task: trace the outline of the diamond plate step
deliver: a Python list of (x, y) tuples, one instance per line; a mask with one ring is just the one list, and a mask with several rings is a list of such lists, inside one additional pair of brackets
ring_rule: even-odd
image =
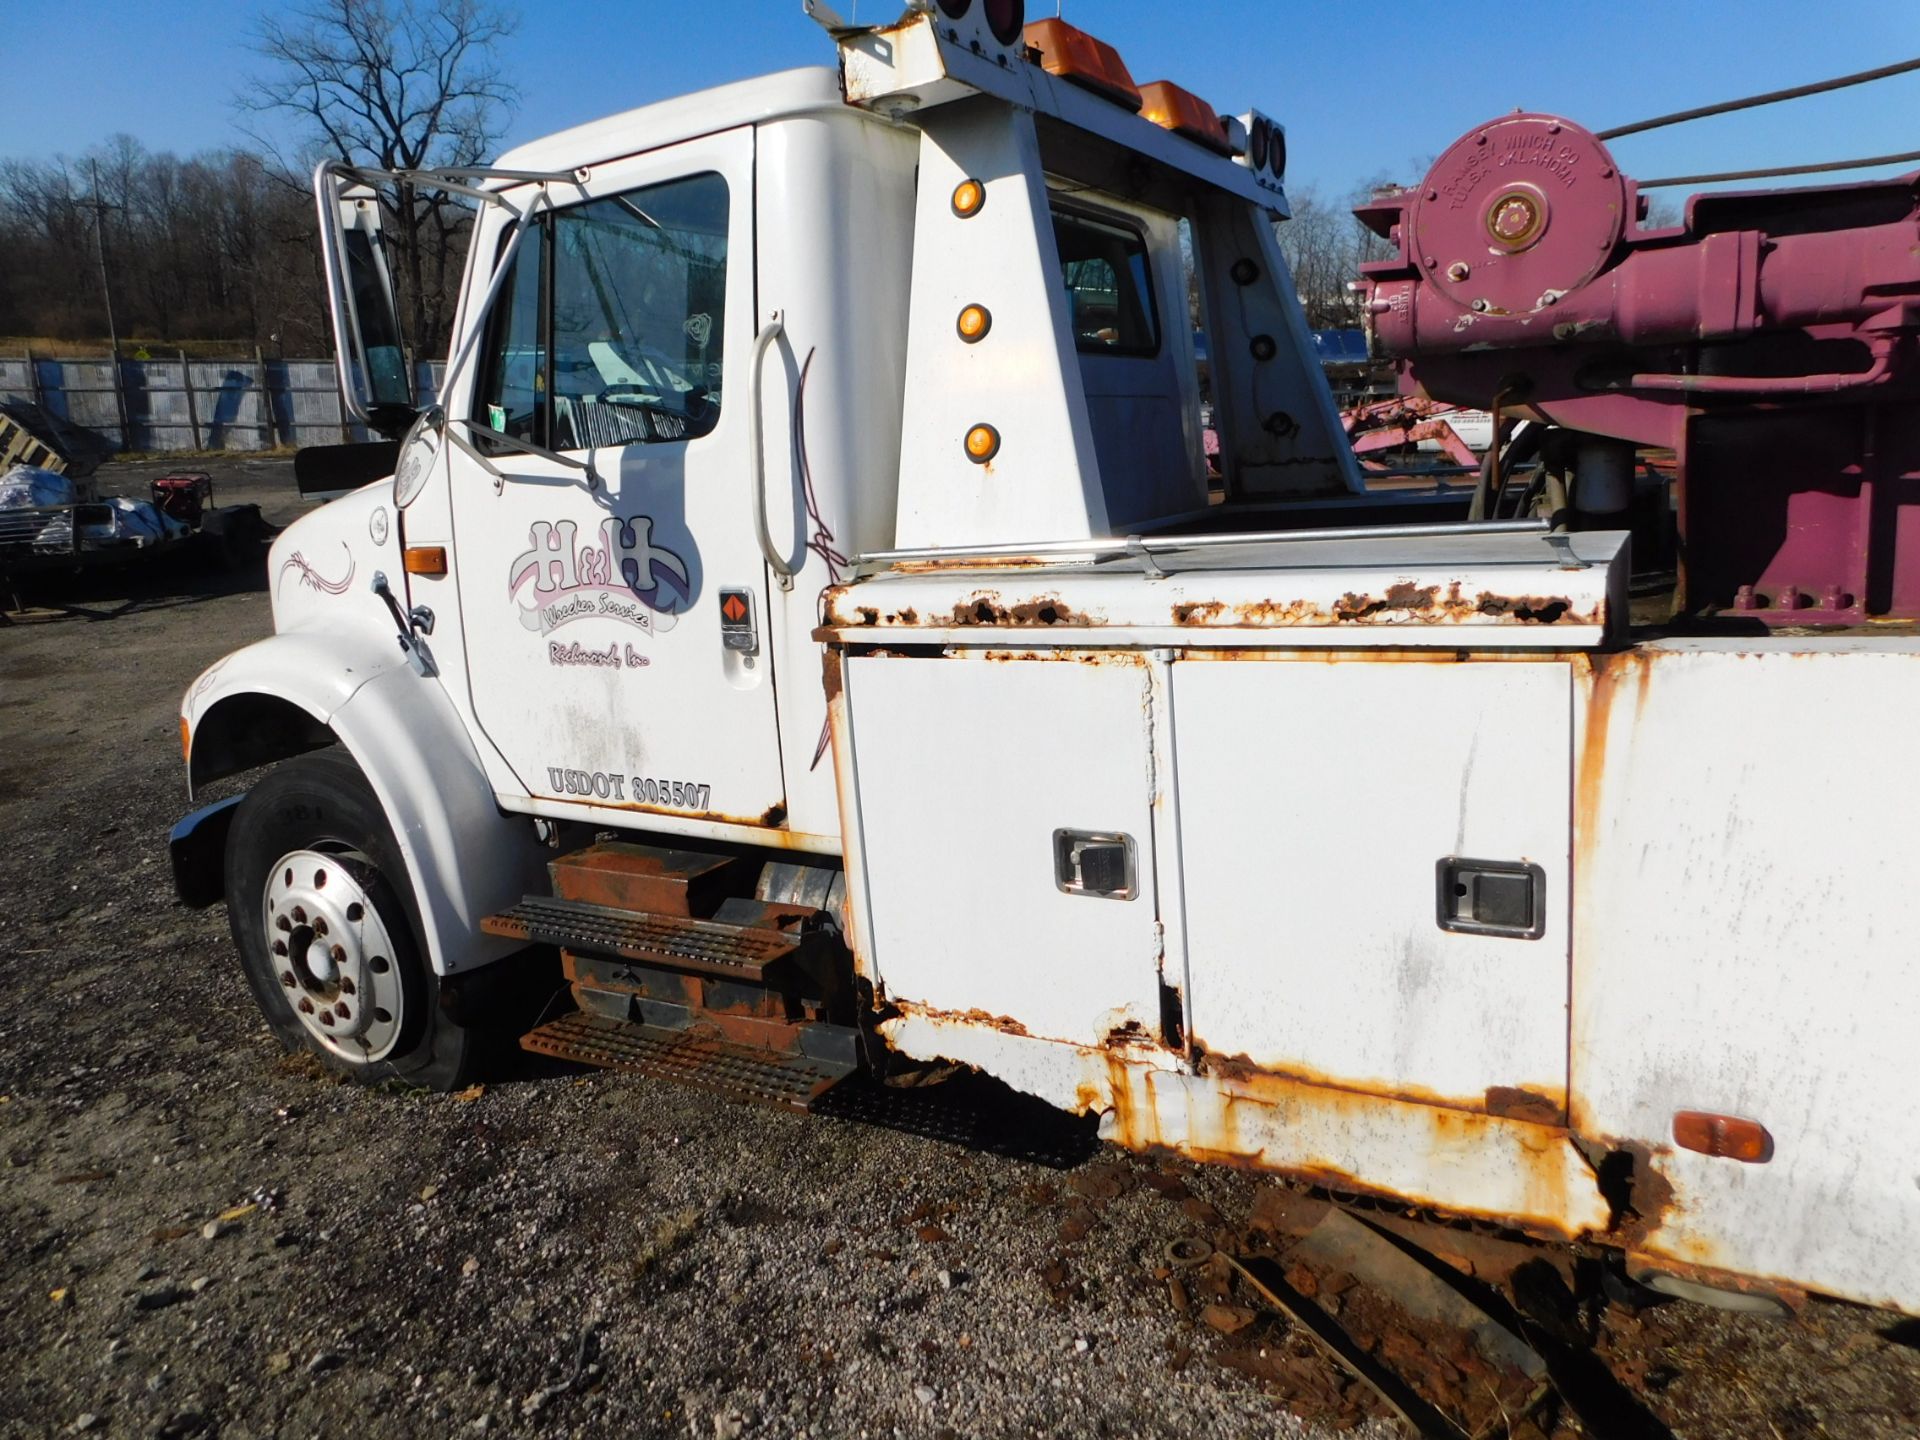
[(484, 932), (512, 939), (668, 966), (750, 983), (763, 983), (801, 948), (805, 937), (767, 929), (676, 916), (618, 910), (582, 902), (529, 896), (518, 905), (481, 921)]
[(577, 1012), (542, 1026), (522, 1038), (520, 1046), (531, 1052), (682, 1083), (734, 1098), (808, 1112), (821, 1095), (853, 1071), (853, 1067), (734, 1045), (690, 1031), (673, 1031)]

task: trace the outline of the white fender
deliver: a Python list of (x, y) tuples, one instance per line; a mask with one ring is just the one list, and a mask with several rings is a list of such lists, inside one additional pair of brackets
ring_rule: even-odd
[(513, 952), (517, 944), (481, 934), (478, 920), (544, 888), (545, 849), (536, 841), (530, 820), (501, 813), (474, 747), (438, 680), (414, 674), (394, 644), (390, 654), (369, 650), (370, 635), (354, 626), (331, 632), (304, 630), (272, 636), (217, 661), (190, 686), (182, 705), (183, 739), (191, 789), (207, 780), (335, 740), (351, 752), (385, 811), (405, 863), (425, 928), (429, 959), (438, 974), (470, 971)]

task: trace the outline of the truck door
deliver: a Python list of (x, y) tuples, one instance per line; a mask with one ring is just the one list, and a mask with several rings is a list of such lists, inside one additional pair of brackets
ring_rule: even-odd
[[(765, 641), (766, 577), (753, 526), (746, 369), (754, 338), (752, 130), (743, 128), (591, 169), (579, 190), (554, 190), (555, 206), (521, 242), (478, 358), (469, 432), (505, 481), (456, 449), (451, 478), (458, 581), (474, 717), (532, 796), (757, 824), (778, 824), (785, 806), (771, 672)], [(586, 472), (486, 439), (487, 430), (534, 443), (591, 468)]]

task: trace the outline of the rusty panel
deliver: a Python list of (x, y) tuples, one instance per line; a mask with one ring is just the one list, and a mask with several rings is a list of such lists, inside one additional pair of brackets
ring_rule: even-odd
[(1487, 589), (1468, 595), (1457, 581), (1446, 585), (1403, 582), (1386, 587), (1381, 593), (1347, 591), (1329, 606), (1315, 600), (1266, 598), (1229, 602), (1218, 600), (1185, 600), (1172, 605), (1171, 621), (1179, 626), (1269, 628), (1337, 624), (1382, 623), (1467, 624), (1493, 619), (1527, 625), (1552, 625), (1563, 621), (1572, 626), (1598, 625), (1605, 621), (1605, 603), (1581, 609), (1568, 594), (1509, 594)]
[(708, 917), (725, 897), (749, 893), (751, 879), (738, 859), (709, 853), (621, 842), (604, 842), (554, 860), (548, 865), (554, 893), (558, 898), (626, 910), (689, 917)]
[(1547, 1238), (1581, 1238), (1605, 1231), (1609, 1213), (1591, 1170), (1564, 1130), (1447, 1108), (1402, 1102), (1255, 1074), (1232, 1085), (1206, 1078), (1126, 1069), (1112, 1075), (1112, 1138), (1134, 1149), (1171, 1149), (1195, 1159), (1269, 1170), (1341, 1191), (1386, 1196), (1447, 1213), (1489, 1218)]
[[(1145, 657), (1129, 654), (1097, 667), (1027, 662), (968, 664), (929, 658), (844, 657), (843, 670), (855, 710), (858, 814), (873, 926), (871, 947), (891, 995), (942, 1009), (1008, 1018), (1034, 1033), (1093, 1044), (1129, 1022), (1151, 1032), (1160, 1028), (1151, 676)], [(1132, 846), (1135, 883), (1127, 896), (1076, 894), (1059, 884), (1054, 839), (1056, 831), (1125, 835)]]
[[(1172, 671), (1192, 1037), (1206, 1051), (1239, 1058), (1237, 1070), (1550, 1124), (1562, 1119), (1566, 1079), (1571, 677), (1566, 660), (1543, 659), (1531, 664), (1451, 665), (1174, 664)], [(1529, 866), (1537, 923), (1531, 933), (1471, 933), (1442, 925), (1440, 865), (1451, 860)], [(1258, 744), (1221, 744), (1221, 734), (1257, 734)]]
[[(1642, 1157), (1623, 1238), (1649, 1258), (1920, 1312), (1920, 1114), (1876, 1100), (1909, 1089), (1920, 1002), (1911, 974), (1920, 939), (1904, 798), (1920, 792), (1920, 759), (1907, 732), (1920, 703), (1920, 642), (1890, 635), (1663, 640), (1576, 662), (1574, 800), (1576, 876), (1570, 1117), (1577, 1132)], [(1760, 1164), (1679, 1150), (1671, 1141), (1674, 1116), (1690, 1110), (1745, 1117), (1765, 1126), (1774, 1147)]]
[(1457, 1216), (1491, 1220), (1552, 1240), (1603, 1236), (1611, 1214), (1595, 1174), (1565, 1129), (1318, 1086), (1269, 1075), (1227, 1076), (1187, 1072), (1167, 1052), (1127, 1042), (1100, 1048), (1034, 1040), (958, 1017), (904, 1007), (881, 1027), (891, 1046), (915, 1058), (943, 1058), (977, 1066), (1066, 1109), (1102, 1113), (1102, 1135), (1129, 1148), (1182, 1154), (1192, 1159), (1281, 1174), (1342, 1191), (1381, 1196)]
[(983, 643), (979, 632), (1019, 632), (1022, 645), (1181, 646), (1317, 645), (1475, 646), (1496, 649), (1584, 648), (1605, 642), (1626, 618), (1625, 536), (1611, 533), (1485, 535), (1463, 530), (1459, 534), (1339, 538), (1307, 544), (1298, 537), (1195, 537), (1191, 549), (1041, 562), (1039, 557), (997, 556), (989, 568), (964, 555), (948, 560), (902, 559), (895, 568), (825, 592), (820, 639), (860, 642), (879, 632), (913, 635), (917, 641), (963, 645)]
[[(1571, 628), (1603, 625), (1607, 617), (1605, 600), (1583, 603), (1564, 593), (1506, 593), (1486, 588), (1470, 593), (1458, 582), (1422, 585), (1402, 581), (1377, 593), (1348, 590), (1332, 598), (1263, 596), (1249, 599), (1181, 598), (1159, 613), (1125, 617), (1131, 624), (1170, 624), (1185, 628), (1276, 628), (1372, 624), (1477, 625), (1499, 623), (1546, 626), (1564, 623)], [(830, 629), (962, 629), (975, 627), (1088, 629), (1115, 623), (1119, 619), (1094, 608), (1076, 608), (1057, 589), (1032, 593), (1000, 587), (980, 587), (940, 608), (922, 609), (908, 602), (889, 607), (866, 602), (862, 587), (836, 587), (825, 594), (825, 624)]]

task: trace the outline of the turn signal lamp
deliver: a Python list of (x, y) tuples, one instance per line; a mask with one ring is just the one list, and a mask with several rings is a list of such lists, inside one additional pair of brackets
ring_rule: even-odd
[(191, 728), (187, 717), (183, 715), (179, 719), (179, 725), (180, 739), (183, 762), (190, 763), (191, 747)]
[(1157, 125), (1195, 141), (1223, 155), (1232, 155), (1232, 147), (1225, 127), (1211, 106), (1191, 93), (1167, 81), (1156, 81), (1141, 87), (1142, 115)]
[(963, 308), (957, 319), (956, 326), (960, 338), (969, 343), (977, 342), (985, 336), (991, 327), (991, 316), (984, 306), (970, 304)]
[(970, 178), (961, 182), (954, 190), (951, 199), (952, 213), (961, 218), (969, 218), (978, 213), (984, 204), (985, 194), (983, 182)]
[(1729, 1158), (1748, 1163), (1764, 1163), (1772, 1158), (1774, 1148), (1771, 1134), (1757, 1121), (1704, 1112), (1682, 1111), (1673, 1116), (1672, 1132), (1675, 1143), (1682, 1148), (1717, 1158)]
[(1000, 446), (1000, 437), (993, 425), (977, 424), (968, 431), (964, 443), (968, 458), (978, 464), (984, 464), (994, 458)]
[(448, 573), (447, 553), (444, 546), (408, 546), (403, 553), (403, 567), (408, 574), (432, 577), (442, 577)]
[(1087, 88), (1136, 112), (1143, 104), (1141, 93), (1120, 56), (1112, 46), (1054, 17), (1027, 24), (1024, 31), (1025, 44), (1040, 53), (1040, 65), (1049, 73)]

